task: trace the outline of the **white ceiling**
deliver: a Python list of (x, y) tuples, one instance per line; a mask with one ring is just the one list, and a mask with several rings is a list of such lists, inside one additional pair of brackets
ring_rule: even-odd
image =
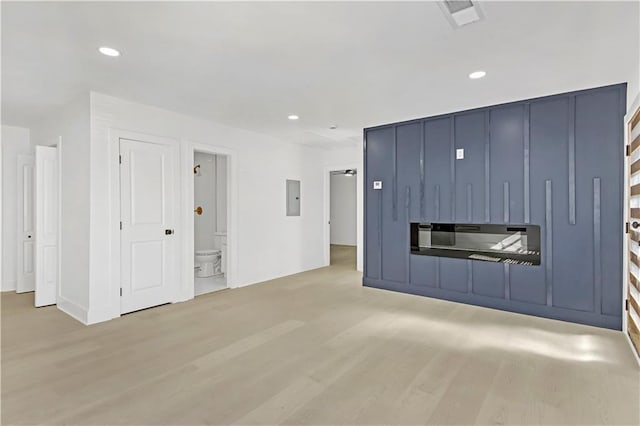
[[(203, 3), (146, 2), (78, 3), (11, 3), (2, 1), (2, 122), (28, 127), (55, 108), (91, 90), (154, 105), (271, 135), (289, 141), (333, 148), (359, 140), (364, 127), (547, 94), (633, 80), (637, 91), (640, 42), (639, 2), (482, 2), (484, 21), (454, 31), (435, 2)], [(122, 50), (122, 56), (114, 59), (96, 53), (102, 44)], [(485, 79), (471, 81), (466, 74), (481, 68), (489, 73)], [(286, 119), (289, 113), (301, 116), (295, 123)]]

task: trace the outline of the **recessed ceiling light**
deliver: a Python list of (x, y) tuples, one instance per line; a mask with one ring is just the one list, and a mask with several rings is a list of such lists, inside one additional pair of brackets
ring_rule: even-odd
[(107, 56), (114, 57), (120, 56), (120, 52), (114, 48), (103, 46), (98, 49), (100, 53)]
[(337, 129), (337, 125), (332, 125), (328, 128), (332, 130), (333, 130)]
[(482, 78), (486, 76), (486, 72), (484, 71), (476, 71), (469, 74), (469, 76), (470, 79), (478, 79)]
[(295, 115), (289, 115), (288, 118), (290, 120), (298, 120), (299, 118), (299, 116)]

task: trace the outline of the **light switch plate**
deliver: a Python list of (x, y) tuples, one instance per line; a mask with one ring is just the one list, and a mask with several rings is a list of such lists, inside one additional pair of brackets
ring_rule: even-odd
[(373, 184), (373, 189), (379, 190), (382, 189), (382, 181), (374, 181)]
[(456, 149), (456, 159), (464, 159), (464, 149)]

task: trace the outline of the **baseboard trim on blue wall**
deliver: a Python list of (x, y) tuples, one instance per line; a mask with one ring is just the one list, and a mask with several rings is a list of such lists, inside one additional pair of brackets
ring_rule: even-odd
[(419, 286), (415, 284), (392, 282), (363, 277), (363, 285), (368, 287), (428, 297), (506, 311), (516, 313), (536, 316), (544, 318), (577, 323), (620, 331), (622, 330), (622, 317), (617, 316), (601, 315), (593, 313), (543, 305), (534, 305), (513, 300), (498, 299), (480, 295), (447, 290), (442, 288)]

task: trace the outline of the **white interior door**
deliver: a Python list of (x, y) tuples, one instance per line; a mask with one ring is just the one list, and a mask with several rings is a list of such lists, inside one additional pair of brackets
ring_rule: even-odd
[(17, 264), (17, 293), (29, 292), (35, 290), (35, 235), (34, 206), (35, 196), (34, 192), (35, 186), (35, 170), (34, 157), (31, 155), (18, 155), (17, 192), (17, 246), (16, 250)]
[(56, 304), (58, 266), (57, 258), (58, 254), (57, 244), (58, 230), (58, 183), (57, 158), (57, 148), (41, 146), (36, 146), (35, 165), (35, 219), (36, 225), (35, 229), (36, 253), (35, 284), (35, 307)]
[(177, 168), (178, 152), (176, 148), (169, 145), (124, 139), (120, 139), (121, 170), (120, 177), (121, 213), (121, 314), (170, 302), (177, 293), (179, 286), (177, 275), (178, 267), (177, 263), (175, 229), (178, 214), (177, 185)]

